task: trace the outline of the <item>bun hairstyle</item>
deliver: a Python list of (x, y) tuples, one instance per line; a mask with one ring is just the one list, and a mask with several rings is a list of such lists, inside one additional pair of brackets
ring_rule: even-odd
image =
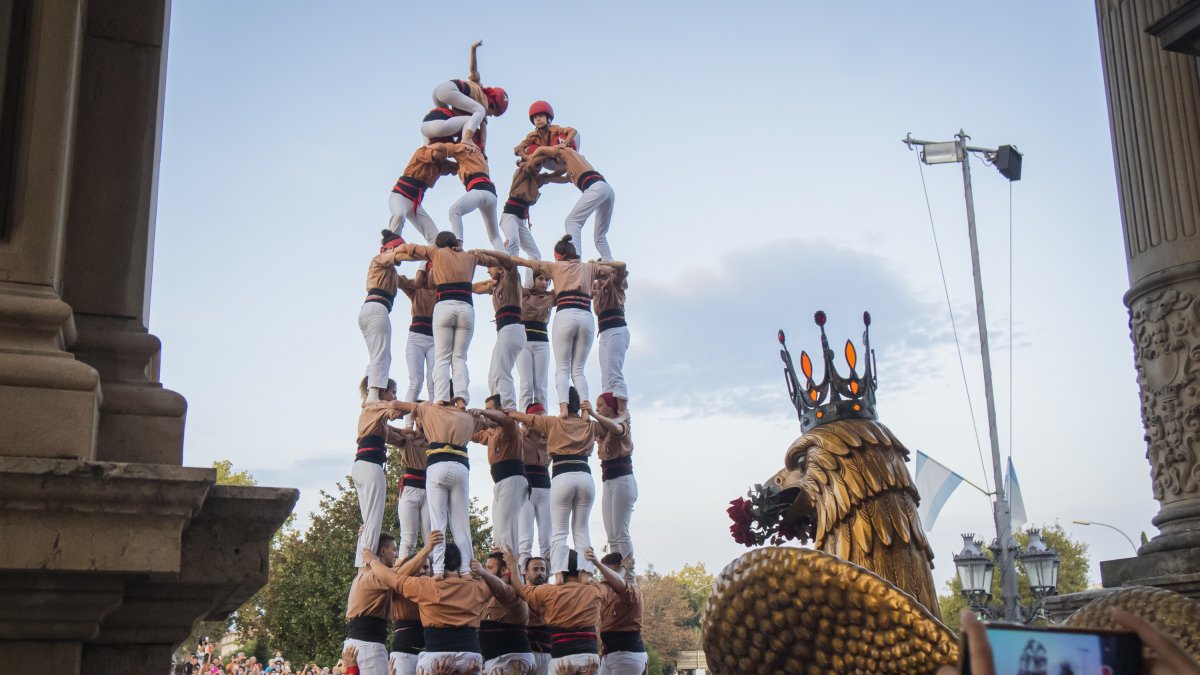
[(453, 232), (443, 231), (438, 233), (435, 239), (435, 246), (442, 248), (453, 247), (458, 245), (459, 241)]
[(578, 558), (578, 552), (572, 549), (568, 549), (568, 557), (567, 568), (564, 573), (564, 577), (578, 577), (579, 573)]
[(612, 552), (607, 554), (601, 559), (601, 563), (607, 566), (612, 567), (618, 566), (622, 563), (623, 559), (622, 555), (618, 552)]
[(571, 414), (578, 414), (581, 408), (579, 393), (575, 387), (571, 386), (568, 393), (568, 412)]
[(568, 260), (574, 259), (578, 261), (579, 257), (575, 245), (572, 243), (573, 235), (567, 234), (554, 245), (554, 253), (559, 259)]
[(384, 228), (381, 232), (381, 245), (386, 245), (391, 242), (397, 240), (403, 241), (402, 237), (398, 234)]

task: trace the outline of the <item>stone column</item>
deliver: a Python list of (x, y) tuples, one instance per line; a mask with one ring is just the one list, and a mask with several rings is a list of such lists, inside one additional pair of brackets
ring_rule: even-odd
[(71, 351), (99, 372), (103, 390), (96, 450), (96, 460), (179, 464), (182, 460), (185, 401), (179, 394), (163, 389), (158, 380), (159, 341), (147, 329), (166, 57), (168, 6), (167, 0), (88, 0), (69, 211), (64, 255), (75, 264), (64, 267), (63, 298), (74, 310), (77, 338)]
[(1139, 550), (1138, 558), (1101, 563), (1104, 586), (1140, 583), (1162, 586), (1194, 596), (1200, 595), (1200, 190), (1200, 71), (1195, 58), (1162, 50), (1157, 40), (1144, 32), (1148, 26), (1182, 4), (1185, 0), (1097, 0), (1097, 12), (1130, 283), (1125, 299), (1129, 311), (1153, 494), (1162, 506), (1153, 521), (1161, 533)]

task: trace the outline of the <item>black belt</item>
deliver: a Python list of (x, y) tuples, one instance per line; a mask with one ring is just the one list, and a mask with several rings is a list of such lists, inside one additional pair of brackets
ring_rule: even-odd
[(478, 633), (482, 656), (485, 661), (493, 659), (506, 654), (519, 653), (531, 653), (532, 649), (526, 627), (522, 625), (485, 620), (480, 622)]
[(436, 121), (443, 121), (449, 119), (454, 116), (452, 110), (448, 108), (434, 108), (423, 118), (423, 122)]
[(552, 475), (556, 477), (564, 473), (577, 472), (583, 472), (592, 473), (588, 464), (588, 455), (584, 454), (577, 454), (575, 455), (556, 455), (552, 456)]
[(419, 206), (428, 187), (425, 183), (415, 178), (405, 176), (401, 176), (394, 185), (392, 192), (397, 193), (411, 200), (415, 206)]
[(424, 630), (425, 652), (458, 652), (481, 653), (479, 635), (476, 629), (472, 627), (433, 627), (425, 626)]
[(588, 294), (577, 291), (562, 291), (557, 294), (556, 299), (556, 310), (571, 309), (580, 309), (591, 313), (591, 298)]
[(468, 175), (463, 180), (466, 191), (479, 190), (483, 190), (491, 193), (495, 196), (496, 192), (495, 186), (487, 173), (480, 172)]
[(378, 435), (368, 435), (359, 439), (356, 457), (356, 461), (366, 461), (378, 464), (382, 466), (386, 463), (386, 455), (385, 442), (383, 437)]
[(422, 489), (426, 489), (426, 469), (419, 469), (405, 468), (405, 472), (400, 479), (398, 492), (402, 493), (405, 488)]
[(557, 627), (549, 627), (552, 643), (551, 654), (554, 659), (577, 654), (590, 654), (594, 655), (598, 653), (598, 644), (597, 635), (594, 631), (594, 626), (585, 626), (577, 628)]
[(428, 316), (413, 316), (410, 324), (409, 331), (412, 332), (431, 336), (433, 335), (432, 326), (432, 317)]
[(602, 477), (602, 481), (606, 481), (619, 477), (633, 474), (632, 460), (631, 456), (627, 456), (608, 460), (601, 460)]
[(494, 483), (498, 483), (502, 480), (515, 476), (525, 476), (525, 466), (522, 460), (515, 459), (513, 460), (505, 460), (491, 464), (490, 471)]
[(552, 648), (552, 636), (550, 628), (546, 626), (528, 627), (528, 635), (533, 653), (550, 653)]
[(526, 464), (525, 469), (530, 488), (539, 488), (548, 489), (551, 487), (550, 478), (547, 467), (543, 466)]
[(496, 326), (498, 331), (509, 325), (517, 324), (521, 324), (521, 307), (512, 305), (500, 307), (495, 314)]
[(510, 196), (503, 207), (503, 213), (513, 215), (523, 220), (528, 220), (529, 214), (530, 203), (525, 200), (515, 197)]
[(410, 654), (419, 654), (425, 646), (424, 632), (423, 627), (419, 620), (398, 620), (393, 625), (394, 630), (391, 651)]
[(602, 646), (601, 654), (607, 655), (612, 652), (646, 652), (640, 631), (609, 631), (599, 633)]
[(437, 302), (455, 300), (467, 303), (473, 305), (472, 294), (472, 284), (469, 282), (452, 283), (438, 284), (436, 288), (437, 296)]
[(389, 313), (393, 307), (394, 297), (394, 293), (390, 293), (384, 289), (376, 288), (369, 288), (367, 297), (364, 302), (374, 302), (383, 305)]
[(436, 463), (451, 461), (457, 462), (469, 468), (470, 466), (466, 451), (466, 447), (447, 443), (431, 443), (427, 452), (427, 464), (432, 465)]
[(387, 637), (387, 620), (382, 618), (367, 616), (359, 616), (350, 620), (347, 625), (347, 634), (349, 638), (362, 641), (382, 644), (386, 645)]
[(594, 170), (585, 172), (577, 179), (576, 184), (581, 191), (585, 191), (596, 182), (601, 182), (605, 180), (603, 176), (595, 171)]
[(524, 321), (527, 341), (533, 341), (548, 342), (548, 323), (537, 321)]
[(598, 331), (602, 332), (611, 328), (627, 326), (624, 309), (620, 308), (615, 308), (602, 311), (598, 316)]

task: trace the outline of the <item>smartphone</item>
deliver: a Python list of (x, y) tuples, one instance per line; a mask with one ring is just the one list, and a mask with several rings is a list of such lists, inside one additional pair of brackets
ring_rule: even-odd
[[(985, 628), (991, 646), (995, 675), (1139, 675), (1142, 667), (1142, 645), (1137, 635), (1129, 632), (1064, 628), (1035, 628), (1006, 624), (986, 624)], [(960, 671), (965, 675), (972, 672), (970, 668), (970, 645), (964, 633), (960, 657)]]

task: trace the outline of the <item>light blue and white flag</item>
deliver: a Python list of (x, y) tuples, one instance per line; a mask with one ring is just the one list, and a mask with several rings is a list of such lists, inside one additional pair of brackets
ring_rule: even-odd
[(921, 497), (918, 513), (925, 531), (931, 531), (939, 513), (954, 491), (964, 479), (959, 475), (918, 450), (916, 454), (915, 467), (915, 485)]
[(1011, 457), (1008, 457), (1006, 488), (1006, 495), (1009, 501), (1012, 528), (1014, 532), (1020, 530), (1022, 526), (1028, 522), (1027, 515), (1020, 486)]

